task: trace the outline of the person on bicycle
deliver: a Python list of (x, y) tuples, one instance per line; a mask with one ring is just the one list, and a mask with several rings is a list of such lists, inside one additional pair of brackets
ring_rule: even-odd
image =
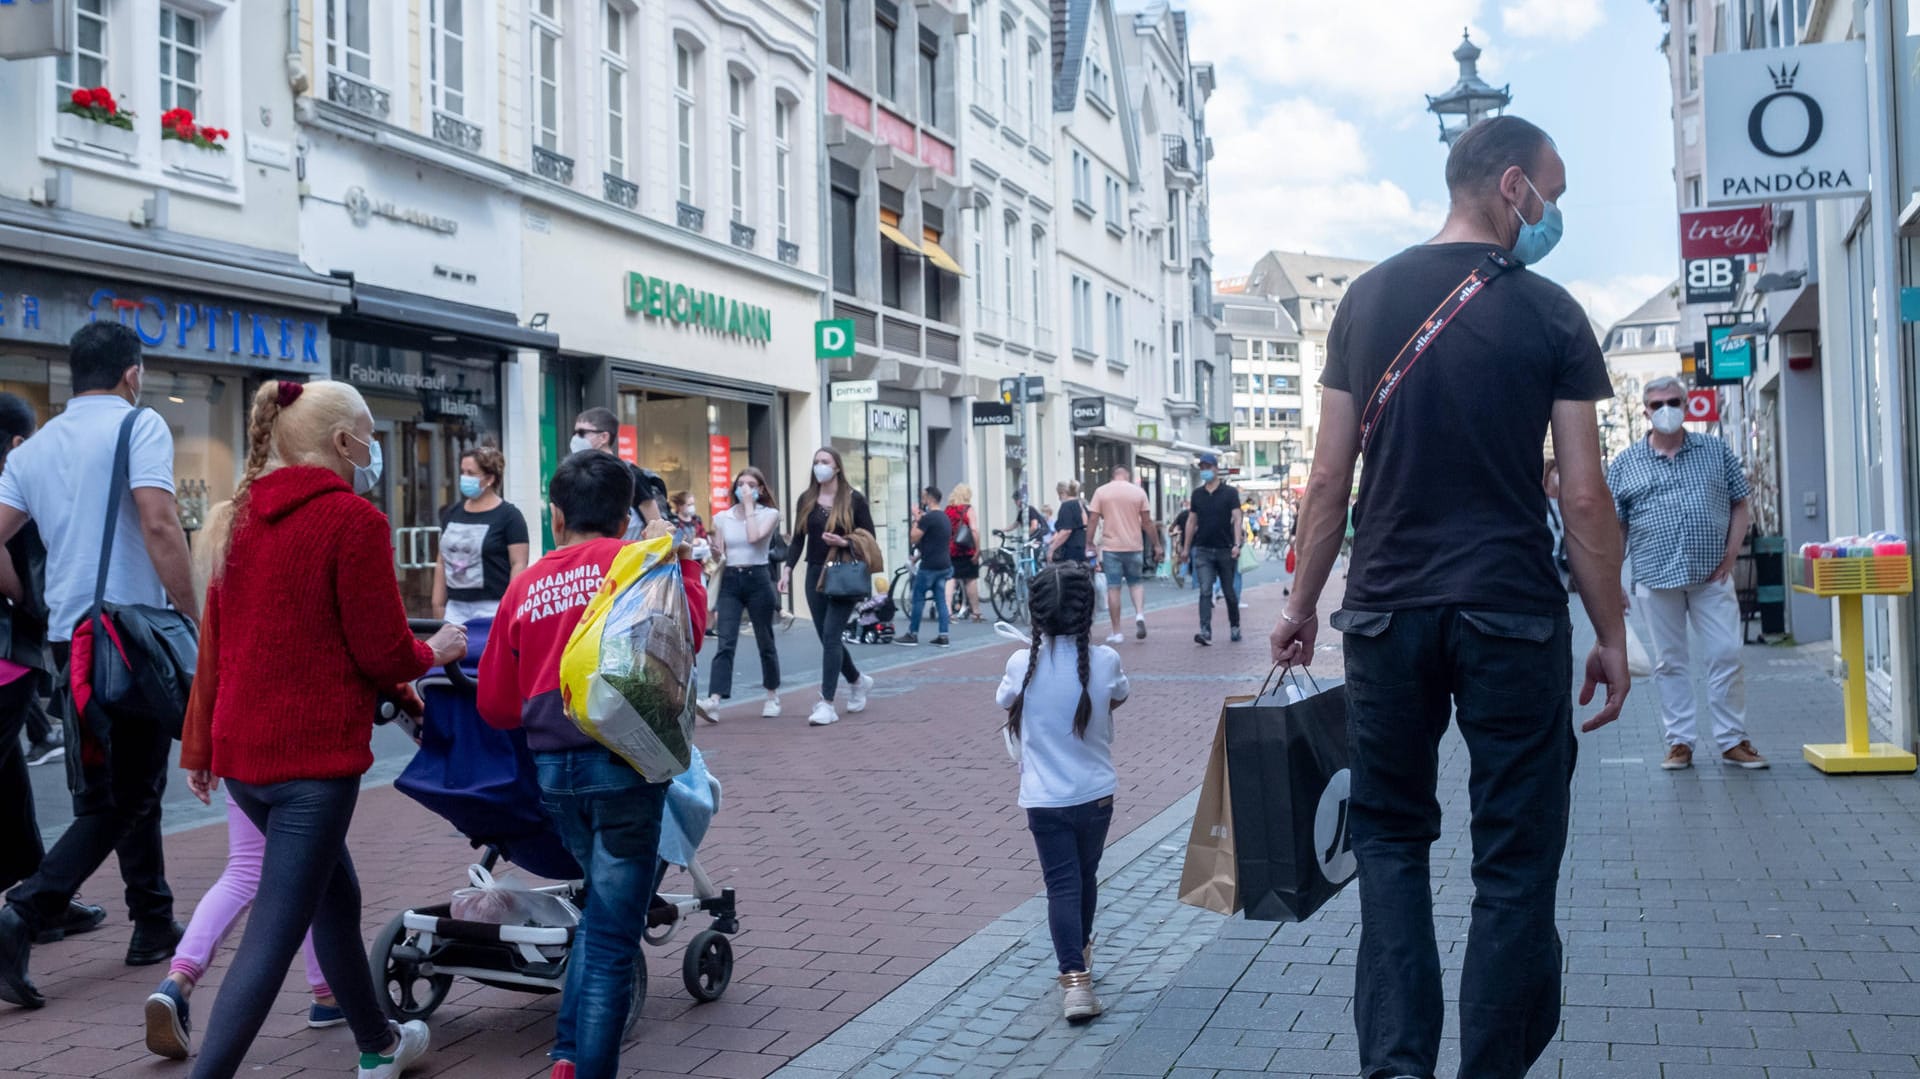
[(969, 616), (974, 623), (983, 622), (979, 596), (979, 524), (972, 511), (972, 492), (969, 485), (963, 482), (955, 485), (949, 495), (945, 512), (951, 531), (949, 554), (953, 570), (951, 583), (948, 589), (948, 609), (956, 616)]

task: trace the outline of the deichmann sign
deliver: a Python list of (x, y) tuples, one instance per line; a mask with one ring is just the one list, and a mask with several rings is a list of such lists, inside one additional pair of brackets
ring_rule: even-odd
[(1685, 211), (1680, 214), (1681, 258), (1687, 261), (1715, 258), (1766, 254), (1770, 248), (1772, 231), (1772, 208), (1770, 204), (1726, 210), (1707, 210)]
[(1713, 54), (1705, 60), (1707, 193), (1709, 204), (1718, 205), (1788, 199), (1818, 199), (1867, 194), (1869, 164), (1865, 42), (1855, 41), (1790, 48)]
[(631, 271), (626, 278), (626, 310), (653, 319), (662, 319), (764, 344), (771, 342), (771, 313), (767, 308), (744, 304), (717, 293), (693, 288)]

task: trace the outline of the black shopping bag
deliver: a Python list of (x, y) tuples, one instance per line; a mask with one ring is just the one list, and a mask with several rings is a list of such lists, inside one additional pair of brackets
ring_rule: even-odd
[(1307, 695), (1291, 702), (1284, 682), (1280, 689), (1249, 701), (1229, 704), (1223, 714), (1238, 898), (1249, 921), (1302, 921), (1310, 916), (1352, 880), (1357, 867), (1348, 832), (1350, 778), (1345, 686), (1337, 685), (1317, 691), (1310, 684), (1298, 688)]

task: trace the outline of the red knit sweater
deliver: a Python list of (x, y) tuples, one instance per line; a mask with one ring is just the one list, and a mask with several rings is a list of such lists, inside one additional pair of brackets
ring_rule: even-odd
[(182, 739), (181, 766), (252, 784), (362, 775), (373, 763), (370, 741), (379, 692), (423, 675), (432, 663), (432, 650), (412, 636), (394, 576), (394, 557), (385, 516), (331, 471), (313, 467), (282, 467), (253, 482), (244, 519), (237, 523), (226, 566), (207, 592), (194, 697)]

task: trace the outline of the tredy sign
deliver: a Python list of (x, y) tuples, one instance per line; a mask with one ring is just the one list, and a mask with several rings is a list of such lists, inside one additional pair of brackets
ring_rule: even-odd
[(1865, 43), (1856, 41), (1791, 48), (1711, 54), (1705, 61), (1707, 202), (1714, 205), (1866, 195), (1869, 167)]

